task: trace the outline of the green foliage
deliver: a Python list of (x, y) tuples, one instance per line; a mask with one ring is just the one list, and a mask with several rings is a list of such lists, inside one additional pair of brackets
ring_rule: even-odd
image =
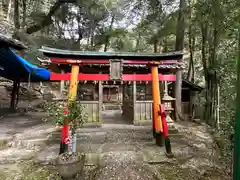
[(70, 101), (69, 104), (69, 113), (67, 117), (69, 120), (71, 124), (70, 123), (70, 127), (72, 134), (75, 134), (77, 128), (79, 128), (83, 126), (84, 121), (86, 117), (84, 114), (83, 109), (83, 108), (80, 103), (77, 103), (77, 101)]
[(66, 106), (65, 108), (65, 103), (63, 102), (54, 102), (52, 103), (48, 103), (45, 105), (45, 109), (48, 113), (48, 118), (51, 118), (52, 119), (54, 124), (59, 125), (63, 125), (64, 123), (65, 115), (64, 117), (64, 113)]
[(233, 141), (234, 130), (235, 118), (235, 110), (236, 88), (236, 84), (235, 84), (237, 79), (236, 66), (236, 59), (237, 55), (236, 52), (232, 51), (232, 47), (230, 47), (224, 50), (226, 52), (221, 54), (221, 58), (218, 60), (223, 61), (221, 65), (218, 69), (218, 73), (221, 80), (220, 87), (221, 90), (220, 95), (220, 126), (221, 128), (220, 133), (221, 137), (224, 141), (224, 145), (221, 150), (223, 155), (226, 159), (231, 160), (232, 155)]
[[(84, 110), (82, 106), (79, 102), (75, 101), (70, 101), (68, 104), (68, 108), (67, 110), (66, 105), (64, 102), (52, 103), (47, 105), (46, 108), (46, 109), (49, 114), (49, 116), (48, 117), (53, 119), (53, 122), (58, 125), (64, 125), (65, 122), (67, 119), (70, 124), (70, 129), (73, 135), (74, 134), (75, 134), (77, 128), (81, 128), (83, 125), (87, 117), (86, 116), (84, 112)], [(65, 112), (68, 111), (68, 113)]]

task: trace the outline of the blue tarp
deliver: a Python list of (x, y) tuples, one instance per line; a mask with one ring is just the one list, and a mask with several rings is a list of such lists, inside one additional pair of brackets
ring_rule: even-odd
[(38, 67), (30, 63), (26, 60), (15, 54), (10, 48), (4, 47), (0, 47), (0, 76), (12, 80), (18, 80), (22, 82), (26, 82), (31, 81), (31, 82), (48, 81), (50, 80), (50, 73), (47, 69), (41, 68)]

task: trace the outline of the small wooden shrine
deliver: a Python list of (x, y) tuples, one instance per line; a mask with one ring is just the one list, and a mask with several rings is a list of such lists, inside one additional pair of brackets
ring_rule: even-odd
[(152, 93), (152, 81), (151, 66), (156, 62), (155, 66), (157, 66), (158, 76), (160, 83), (160, 94), (163, 95), (164, 91), (164, 82), (174, 82), (176, 78), (175, 72), (182, 69), (182, 62), (181, 62), (183, 54), (179, 52), (164, 54), (119, 53), (91, 52), (83, 52), (63, 50), (44, 47), (41, 50), (45, 56), (49, 57), (50, 61), (44, 61), (44, 63), (52, 71), (51, 76), (51, 81), (70, 81), (71, 65), (76, 64), (80, 67), (78, 77), (78, 97), (86, 108), (88, 118), (87, 119), (88, 122), (103, 122), (104, 120), (100, 119), (104, 103), (117, 103), (121, 105), (123, 114), (126, 118), (130, 119), (134, 124), (140, 122), (152, 121), (153, 114), (152, 109), (153, 100)]
[(201, 110), (204, 109), (200, 107), (197, 103), (197, 98), (198, 94), (202, 92), (204, 88), (189, 81), (185, 79), (183, 79), (182, 84), (182, 112), (185, 119), (189, 119), (191, 120), (196, 118), (196, 119), (200, 118), (202, 113)]

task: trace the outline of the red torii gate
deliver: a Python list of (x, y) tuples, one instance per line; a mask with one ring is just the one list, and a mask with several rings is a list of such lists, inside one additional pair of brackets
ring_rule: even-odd
[[(79, 73), (77, 79), (78, 77), (78, 81), (85, 81), (83, 80), (90, 81), (106, 81), (111, 80), (108, 74), (89, 74)], [(123, 74), (122, 77), (122, 81), (152, 81), (152, 75), (150, 74)], [(70, 80), (71, 74), (72, 73), (61, 74), (55, 73), (51, 73), (51, 75), (50, 80), (54, 81), (65, 80)], [(176, 81), (176, 76), (174, 75), (168, 75), (158, 74), (158, 79), (161, 81)]]
[[(41, 51), (45, 54), (44, 55), (50, 57), (51, 63), (62, 64), (67, 64), (71, 65), (71, 73), (62, 74), (52, 73), (50, 79), (54, 81), (65, 80), (70, 80), (69, 99), (75, 99), (77, 91), (77, 85), (79, 80), (94, 81), (106, 81), (110, 80), (123, 81), (152, 81), (153, 110), (153, 131), (155, 135), (156, 141), (158, 145), (162, 146), (162, 142), (163, 132), (166, 126), (166, 123), (162, 124), (161, 115), (164, 119), (163, 111), (161, 114), (160, 108), (161, 102), (160, 98), (160, 94), (159, 81), (176, 81), (176, 74), (159, 74), (158, 71), (159, 66), (166, 66), (173, 64), (177, 64), (181, 63), (183, 53), (179, 52), (164, 54), (122, 53), (91, 52), (72, 51), (56, 49), (52, 48), (42, 47)], [(109, 74), (98, 74), (100, 73), (93, 74), (79, 73), (79, 67), (87, 64), (93, 64), (110, 65), (110, 70)], [(137, 74), (137, 72), (130, 74), (125, 74), (121, 72), (121, 68), (125, 65), (145, 65), (146, 67), (151, 69), (151, 74)], [(111, 65), (119, 68), (119, 72), (112, 72), (111, 69)], [(62, 129), (67, 129), (68, 124), (65, 124), (65, 127)], [(116, 78), (111, 76), (115, 73)], [(66, 135), (66, 131), (62, 133)], [(117, 61), (110, 61), (115, 60)]]

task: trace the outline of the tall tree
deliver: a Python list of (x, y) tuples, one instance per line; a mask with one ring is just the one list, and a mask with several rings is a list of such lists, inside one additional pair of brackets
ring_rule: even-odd
[(188, 67), (187, 78), (188, 80), (193, 82), (194, 84), (195, 79), (195, 75), (194, 60), (195, 46), (196, 42), (195, 31), (194, 24), (195, 26), (195, 21), (193, 17), (192, 18), (193, 14), (192, 5), (193, 5), (192, 0), (189, 0), (188, 3), (188, 21), (189, 19), (188, 26), (188, 47), (190, 55), (189, 60)]
[(19, 15), (20, 9), (19, 10), (20, 3), (19, 5), (19, 0), (14, 0), (14, 25), (16, 29), (20, 29), (20, 15), (19, 17), (20, 13)]
[[(179, 6), (179, 10), (178, 19), (176, 30), (176, 39), (175, 50), (178, 51), (183, 51), (184, 49), (184, 44), (185, 26), (185, 16), (186, 4), (185, 0), (180, 0)], [(175, 95), (176, 101), (175, 105), (176, 117), (177, 120), (182, 119), (182, 112), (181, 108), (182, 104), (182, 98), (181, 94), (182, 84), (182, 70), (177, 70), (176, 75), (177, 79), (176, 80), (174, 89), (175, 91)]]
[(104, 48), (104, 52), (106, 52), (109, 44), (110, 38), (110, 32), (112, 31), (115, 18), (115, 14), (113, 13), (112, 12), (111, 22), (108, 30), (107, 31), (107, 35), (106, 33)]
[(235, 142), (234, 148), (234, 152), (233, 169), (233, 180), (237, 180), (240, 179), (240, 170), (239, 172), (240, 164), (240, 153), (239, 155), (240, 147), (240, 25), (238, 28), (238, 52), (237, 69), (237, 92), (236, 107), (236, 111), (235, 128), (235, 138), (234, 142)]

